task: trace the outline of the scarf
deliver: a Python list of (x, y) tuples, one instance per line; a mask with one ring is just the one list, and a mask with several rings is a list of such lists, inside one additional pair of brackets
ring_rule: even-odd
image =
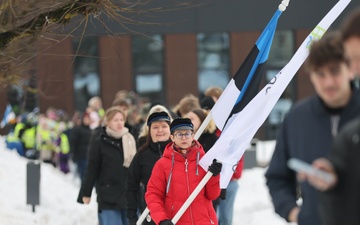
[(130, 164), (132, 160), (135, 155), (136, 151), (136, 145), (134, 137), (128, 132), (128, 128), (124, 127), (121, 132), (117, 132), (108, 127), (106, 127), (106, 132), (109, 136), (113, 138), (118, 139), (122, 138), (123, 153), (124, 159), (123, 166), (127, 168), (129, 168)]
[(187, 157), (192, 149), (196, 144), (196, 143), (197, 142), (193, 141), (190, 147), (186, 149), (183, 149), (178, 146), (174, 143), (173, 144), (173, 148), (175, 151), (180, 153), (183, 157), (187, 158)]

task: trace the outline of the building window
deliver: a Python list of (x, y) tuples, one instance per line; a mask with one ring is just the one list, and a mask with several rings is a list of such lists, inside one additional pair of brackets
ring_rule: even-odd
[(268, 66), (273, 67), (277, 67), (281, 69), (286, 65), (293, 55), (294, 53), (295, 40), (294, 37), (293, 32), (289, 30), (278, 30), (280, 31), (276, 31), (274, 37), (269, 56), (267, 63)]
[(89, 98), (100, 95), (100, 80), (99, 76), (98, 47), (98, 38), (95, 36), (89, 37), (77, 38), (73, 39), (73, 51), (75, 55), (74, 66), (74, 99), (75, 109), (78, 111), (84, 112), (88, 104)]
[[(266, 81), (269, 82), (290, 60), (294, 53), (295, 41), (294, 36), (292, 31), (286, 30), (281, 31), (276, 31), (273, 42), (270, 52), (266, 67), (267, 67), (266, 74)], [(266, 128), (266, 139), (276, 139), (276, 134), (280, 124), (282, 123), (284, 117), (291, 107), (296, 98), (294, 81), (291, 81), (269, 115), (265, 124)]]
[(163, 77), (163, 40), (161, 35), (153, 35), (151, 36), (134, 36), (132, 39), (132, 48), (135, 83), (135, 89), (138, 94), (149, 101), (154, 101), (165, 102), (163, 84), (164, 81)]
[(226, 87), (230, 79), (229, 76), (229, 70), (230, 66), (229, 59), (229, 35), (226, 33), (219, 33), (207, 34), (201, 33), (197, 35), (198, 57), (198, 84), (199, 92), (202, 93), (210, 86), (217, 86), (223, 89)]

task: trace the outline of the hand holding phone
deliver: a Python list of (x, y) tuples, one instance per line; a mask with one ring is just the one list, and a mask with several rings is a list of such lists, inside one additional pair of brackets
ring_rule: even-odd
[(326, 182), (329, 184), (330, 184), (334, 183), (334, 179), (335, 179), (333, 175), (325, 171), (318, 169), (307, 163), (301, 160), (294, 158), (292, 158), (288, 160), (287, 164), (289, 168), (297, 172), (301, 172), (311, 176), (313, 176)]

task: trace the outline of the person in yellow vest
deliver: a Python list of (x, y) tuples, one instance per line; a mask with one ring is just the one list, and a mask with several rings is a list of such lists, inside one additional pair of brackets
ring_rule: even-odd
[(19, 137), (20, 130), (24, 128), (26, 124), (20, 121), (15, 125), (15, 126), (13, 131), (9, 132), (10, 133), (6, 135), (6, 141), (5, 139), (6, 144), (6, 148), (11, 150), (14, 149), (17, 151), (20, 156), (25, 156), (25, 152), (24, 147)]
[(41, 160), (46, 163), (51, 163), (55, 168), (56, 166), (55, 156), (56, 148), (56, 133), (55, 131), (56, 123), (54, 120), (47, 118), (43, 116), (39, 118), (39, 124), (36, 137), (36, 142), (37, 148), (39, 152)]
[(68, 137), (64, 132), (67, 128), (66, 122), (62, 121), (58, 123), (57, 131), (58, 129), (58, 139), (57, 143), (58, 147), (57, 151), (58, 155), (58, 160), (59, 166), (61, 171), (66, 174), (70, 171), (69, 168), (69, 161), (70, 145)]
[(19, 133), (19, 137), (24, 147), (25, 153), (25, 157), (33, 159), (35, 159), (38, 157), (36, 149), (36, 132), (37, 128), (38, 116), (34, 113), (29, 113), (26, 117), (25, 125), (23, 129), (21, 129)]

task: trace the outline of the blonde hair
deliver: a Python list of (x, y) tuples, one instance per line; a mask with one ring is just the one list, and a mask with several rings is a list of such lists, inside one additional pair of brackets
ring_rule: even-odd
[(124, 112), (117, 107), (112, 107), (108, 109), (107, 109), (105, 113), (104, 122), (106, 123), (112, 120), (117, 113), (121, 113), (124, 119), (125, 120), (126, 120), (126, 116)]
[(90, 99), (88, 102), (88, 106), (94, 109), (95, 110), (97, 110), (102, 107), (102, 100), (99, 96), (95, 96), (91, 98)]
[[(194, 113), (200, 120), (201, 124), (203, 123), (205, 119), (208, 115), (208, 111), (203, 109), (195, 109), (190, 112)], [(213, 133), (215, 132), (217, 128), (215, 123), (213, 119), (211, 119), (205, 128), (203, 132), (206, 133)]]
[(220, 97), (223, 91), (221, 88), (217, 87), (213, 86), (215, 87), (210, 87), (206, 89), (204, 95), (207, 96), (211, 97), (216, 98), (217, 101)]
[(184, 96), (174, 108), (173, 111), (178, 114), (179, 114), (178, 116), (182, 117), (194, 109), (201, 108), (198, 98), (192, 94), (187, 94), (189, 95)]
[(169, 115), (171, 122), (173, 119), (169, 111), (165, 106), (161, 105), (154, 105), (149, 111), (146, 118), (145, 122), (141, 128), (140, 131), (138, 138), (138, 139), (142, 137), (147, 137), (148, 133), (149, 133), (149, 129), (146, 122), (151, 114), (155, 112), (159, 112), (163, 111), (167, 113)]

